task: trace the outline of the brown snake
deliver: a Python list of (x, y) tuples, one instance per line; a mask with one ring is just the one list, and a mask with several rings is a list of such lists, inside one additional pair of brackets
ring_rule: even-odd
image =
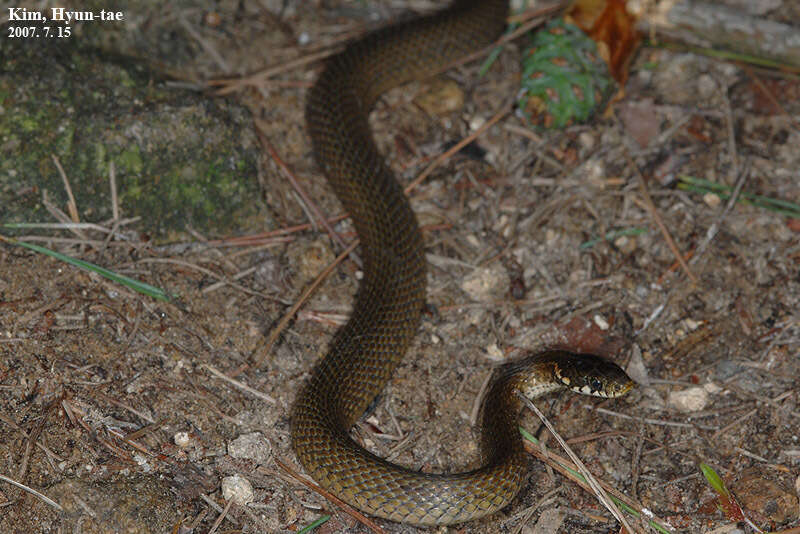
[(564, 387), (602, 396), (615, 396), (629, 391), (632, 383), (617, 366), (596, 357), (553, 350), (498, 368), (483, 406), (482, 429), (483, 465), (474, 471), (452, 474), (426, 474), (387, 462), (367, 451), (349, 436), (349, 430), (384, 387), (402, 359), (418, 327), (425, 298), (426, 272), (422, 237), (409, 202), (374, 143), (367, 116), (377, 97), (388, 89), (421, 77), (492, 42), (504, 30), (508, 9), (506, 0), (459, 1), (442, 12), (390, 26), (350, 44), (343, 52), (331, 58), (307, 97), (306, 119), (316, 159), (352, 220), (360, 240), (364, 274), (349, 321), (335, 334), (326, 356), (318, 363), (297, 398), (292, 415), (292, 445), (305, 470), (324, 487), (349, 504), (372, 515), (418, 525), (451, 524), (481, 517), (506, 506), (521, 488), (528, 466), (517, 427), (519, 407), (518, 390), (531, 398)]

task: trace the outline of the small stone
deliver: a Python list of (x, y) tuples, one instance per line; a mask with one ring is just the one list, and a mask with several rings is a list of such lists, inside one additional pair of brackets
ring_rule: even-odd
[(189, 433), (181, 431), (174, 434), (173, 441), (175, 445), (182, 449), (188, 448), (191, 443), (191, 439)]
[(594, 314), (593, 320), (596, 325), (599, 328), (604, 331), (608, 330), (610, 327), (609, 323), (602, 316), (598, 314)]
[(251, 459), (260, 465), (266, 463), (270, 456), (271, 450), (270, 442), (263, 436), (261, 432), (255, 432), (247, 434), (242, 434), (228, 444), (228, 454), (235, 458)]
[(690, 387), (680, 391), (672, 391), (669, 395), (668, 404), (679, 411), (687, 413), (703, 410), (709, 401), (709, 394), (704, 387)]
[(690, 318), (687, 318), (684, 322), (689, 330), (692, 331), (696, 330), (699, 327), (701, 323), (698, 322)]
[(489, 267), (475, 269), (465, 277), (461, 284), (461, 289), (469, 295), (472, 300), (479, 302), (490, 302), (497, 299), (502, 298), (510, 282), (507, 272), (499, 265), (496, 264)]
[(424, 87), (422, 92), (413, 101), (430, 115), (445, 115), (460, 110), (464, 104), (464, 93), (457, 83), (451, 80), (442, 78), (434, 78)]
[(473, 234), (468, 234), (466, 237), (466, 241), (473, 247), (477, 249), (481, 248), (481, 243), (477, 236)]
[(607, 176), (605, 164), (599, 159), (591, 158), (583, 166), (585, 179), (594, 187), (601, 189), (605, 189)]
[(496, 343), (493, 343), (486, 348), (486, 352), (489, 359), (496, 362), (503, 361), (505, 358), (503, 353)]
[(697, 88), (699, 97), (704, 100), (708, 100), (714, 97), (720, 90), (714, 78), (708, 74), (701, 74), (697, 80)]
[(236, 504), (240, 505), (244, 505), (254, 500), (254, 491), (252, 485), (249, 480), (239, 475), (234, 475), (223, 478), (221, 485), (223, 498), (227, 501), (232, 501)]
[(729, 523), (731, 524), (724, 525), (715, 529), (707, 531), (706, 534), (746, 534), (736, 523)]
[(614, 240), (615, 247), (621, 252), (625, 254), (632, 254), (636, 249), (638, 243), (636, 237), (632, 236), (621, 236)]
[(625, 370), (631, 379), (641, 386), (650, 386), (650, 381), (646, 366), (643, 357), (642, 351), (638, 344), (634, 344), (631, 351), (631, 356)]
[(469, 126), (471, 131), (476, 131), (482, 127), (486, 123), (486, 119), (482, 117), (478, 116), (473, 116), (469, 121)]
[(578, 134), (578, 142), (584, 150), (590, 150), (594, 148), (596, 144), (596, 138), (591, 132), (585, 131)]
[(717, 194), (713, 193), (707, 193), (703, 196), (703, 200), (710, 208), (716, 208), (720, 206), (721, 200)]

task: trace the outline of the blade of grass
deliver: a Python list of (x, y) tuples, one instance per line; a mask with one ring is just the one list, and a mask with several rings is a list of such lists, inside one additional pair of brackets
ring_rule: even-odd
[(94, 264), (33, 244), (0, 235), (0, 241), (30, 249), (36, 252), (50, 256), (66, 263), (87, 271), (93, 272), (114, 282), (125, 286), (135, 291), (159, 300), (168, 302), (174, 297), (161, 289), (151, 285), (117, 273)]
[(331, 516), (329, 515), (324, 515), (305, 527), (298, 531), (297, 534), (304, 534), (310, 532), (317, 527), (321, 525), (329, 520)]
[(626, 236), (637, 236), (645, 233), (649, 230), (645, 228), (632, 227), (634, 228), (629, 228), (617, 230), (613, 230), (606, 233), (604, 237), (594, 238), (578, 245), (580, 250), (586, 250), (603, 241), (613, 241), (619, 237)]
[(682, 51), (688, 51), (697, 54), (729, 61), (735, 61), (747, 64), (754, 65), (791, 73), (800, 73), (800, 68), (784, 63), (767, 58), (744, 54), (737, 52), (700, 47), (664, 41), (656, 42), (649, 40), (644, 45), (648, 47)]
[[(741, 192), (738, 199), (740, 203), (753, 205), (765, 209), (793, 218), (800, 218), (800, 205), (783, 199), (778, 199), (747, 192)], [(677, 187), (682, 190), (703, 194), (712, 193), (718, 195), (721, 199), (726, 200), (731, 196), (733, 189), (729, 186), (707, 180), (686, 175), (680, 175)]]
[(744, 521), (759, 533), (765, 532), (756, 525), (745, 515), (744, 511), (732, 493), (728, 490), (723, 481), (712, 467), (706, 464), (701, 462), (699, 466), (702, 473), (714, 490), (718, 493), (719, 505), (720, 508), (729, 520), (737, 522)]
[(700, 470), (713, 489), (721, 496), (729, 498), (731, 494), (722, 480), (712, 467), (704, 463), (700, 463)]
[[(612, 499), (619, 508), (634, 517), (639, 518), (644, 514), (636, 509), (632, 505), (622, 500), (613, 494), (608, 492), (608, 496)], [(557, 460), (553, 456), (552, 460), (560, 465), (560, 467), (585, 484), (586, 482), (582, 474), (568, 466)], [(662, 534), (671, 534), (670, 530), (655, 521), (651, 519), (647, 519), (647, 524)], [(518, 427), (524, 439), (532, 443), (539, 444), (539, 440), (522, 427)]]

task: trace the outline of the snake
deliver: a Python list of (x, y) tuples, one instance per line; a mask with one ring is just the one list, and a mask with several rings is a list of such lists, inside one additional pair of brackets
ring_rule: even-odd
[(616, 397), (630, 390), (633, 383), (618, 366), (597, 356), (552, 349), (497, 367), (482, 404), (480, 423), (482, 460), (480, 467), (461, 473), (427, 473), (400, 466), (372, 454), (350, 436), (351, 428), (382, 392), (415, 336), (425, 306), (426, 266), (422, 233), (409, 202), (372, 136), (368, 115), (378, 97), (391, 88), (423, 78), (455, 61), (492, 43), (503, 32), (509, 9), (506, 0), (459, 0), (440, 11), (387, 26), (352, 42), (329, 59), (307, 94), (305, 116), (315, 160), (350, 217), (360, 243), (362, 276), (348, 321), (331, 337), (326, 354), (314, 367), (298, 393), (291, 414), (291, 444), (301, 465), (314, 480), (342, 501), (370, 515), (417, 526), (459, 523), (486, 516), (509, 505), (524, 484), (529, 463), (517, 428), (522, 395), (532, 398), (563, 388), (603, 397)]

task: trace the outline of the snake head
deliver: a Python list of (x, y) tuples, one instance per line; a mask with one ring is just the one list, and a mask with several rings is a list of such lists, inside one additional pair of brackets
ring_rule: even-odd
[(623, 396), (633, 388), (634, 383), (622, 369), (613, 362), (592, 354), (581, 354), (562, 351), (554, 351), (552, 360), (554, 377), (565, 386), (575, 392), (587, 395), (610, 398)]

